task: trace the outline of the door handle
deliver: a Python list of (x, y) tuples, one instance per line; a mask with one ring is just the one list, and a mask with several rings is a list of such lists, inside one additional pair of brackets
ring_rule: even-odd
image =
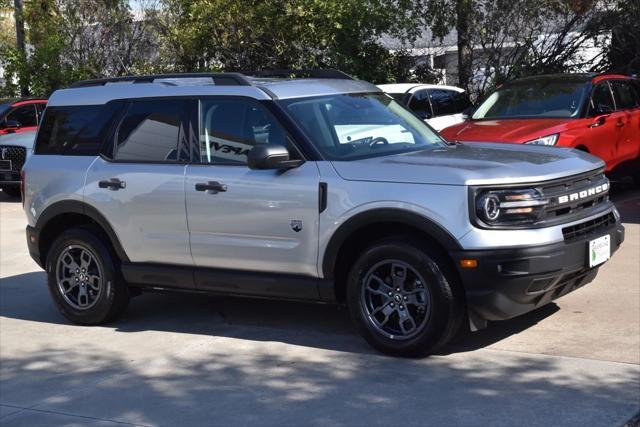
[(220, 192), (226, 192), (227, 190), (227, 186), (216, 181), (210, 181), (206, 183), (196, 183), (195, 186), (195, 190), (198, 191), (212, 191), (214, 194)]
[(103, 180), (98, 183), (99, 188), (106, 188), (116, 191), (114, 190), (122, 189), (126, 188), (126, 182), (122, 181), (117, 178), (112, 178), (108, 180)]
[(624, 122), (620, 121), (619, 121), (617, 122), (616, 123), (616, 127), (622, 127), (624, 126)]

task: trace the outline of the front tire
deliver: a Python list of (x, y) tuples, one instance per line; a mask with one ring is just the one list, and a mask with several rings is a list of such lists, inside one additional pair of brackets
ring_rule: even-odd
[(47, 257), (46, 266), (49, 290), (60, 312), (68, 319), (74, 323), (85, 325), (94, 325), (104, 323), (116, 318), (126, 309), (130, 297), (127, 286), (122, 279), (116, 264), (116, 258), (110, 249), (99, 237), (100, 233), (92, 229), (77, 228), (65, 231), (53, 244)]
[(348, 275), (347, 296), (351, 317), (360, 333), (370, 345), (384, 353), (395, 356), (413, 357), (427, 355), (447, 343), (459, 330), (464, 314), (462, 296), (454, 274), (443, 256), (437, 251), (409, 238), (389, 238), (370, 246), (357, 260)]

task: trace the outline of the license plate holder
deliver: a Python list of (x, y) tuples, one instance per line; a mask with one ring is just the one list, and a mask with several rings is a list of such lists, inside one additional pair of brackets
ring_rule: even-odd
[(11, 171), (12, 166), (11, 161), (12, 160), (0, 160), (0, 170), (5, 171)]
[(610, 245), (610, 235), (606, 235), (590, 241), (589, 240), (588, 245), (589, 267), (594, 267), (599, 265), (603, 263), (609, 259), (611, 254)]

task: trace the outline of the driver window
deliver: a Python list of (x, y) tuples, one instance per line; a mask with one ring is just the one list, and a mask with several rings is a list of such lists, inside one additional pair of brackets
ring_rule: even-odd
[(615, 106), (609, 85), (606, 81), (597, 85), (593, 91), (590, 101), (589, 108), (589, 115), (592, 116), (600, 114), (604, 114), (612, 112), (615, 110)]
[(12, 121), (18, 122), (21, 127), (28, 127), (37, 126), (37, 119), (35, 107), (31, 104), (26, 104), (28, 105), (21, 106), (14, 109), (6, 116), (5, 123)]
[(201, 100), (200, 117), (200, 155), (202, 163), (213, 163), (235, 165), (247, 165), (247, 153), (257, 144), (275, 144), (287, 147), (290, 153), (290, 159), (300, 159), (298, 152), (294, 148), (284, 130), (264, 108), (249, 101), (233, 99)]

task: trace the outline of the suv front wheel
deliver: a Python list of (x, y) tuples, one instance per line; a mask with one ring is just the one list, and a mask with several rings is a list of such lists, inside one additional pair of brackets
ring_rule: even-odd
[(115, 257), (106, 245), (98, 237), (99, 233), (92, 229), (77, 228), (65, 231), (53, 244), (47, 258), (47, 271), (49, 291), (62, 314), (72, 322), (85, 325), (95, 325), (113, 320), (126, 309), (129, 299), (128, 287), (121, 278), (115, 263)]
[(442, 256), (436, 251), (410, 239), (391, 238), (383, 240), (369, 247), (356, 261), (348, 275), (347, 294), (351, 316), (359, 331), (374, 348), (391, 355), (415, 357), (431, 353), (451, 339), (460, 327), (464, 313), (455, 277)]

